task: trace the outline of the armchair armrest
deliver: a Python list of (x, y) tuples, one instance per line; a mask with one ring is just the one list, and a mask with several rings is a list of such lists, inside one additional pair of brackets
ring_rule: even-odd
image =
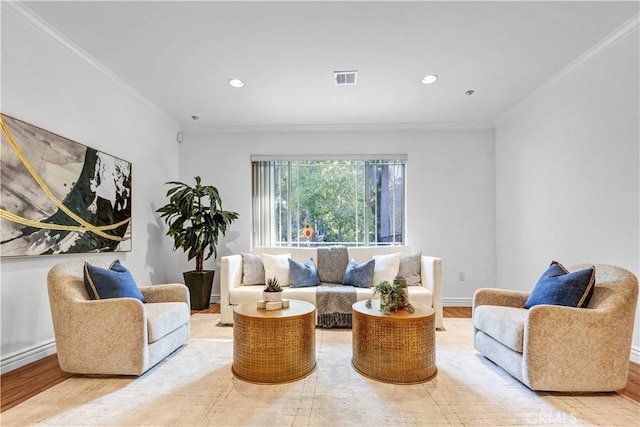
[(435, 324), (436, 328), (443, 328), (443, 303), (441, 271), (441, 258), (423, 255), (421, 258), (421, 280), (422, 286), (428, 289), (432, 294), (432, 305), (435, 312)]
[[(622, 331), (625, 323), (614, 321), (617, 316), (614, 310), (590, 309), (550, 305), (538, 305), (529, 309), (529, 315), (524, 327), (523, 358), (523, 376), (534, 390), (538, 384), (544, 384), (547, 388), (551, 383), (556, 391), (581, 389), (585, 391), (614, 390), (625, 388), (631, 344), (630, 333)], [(617, 383), (612, 385), (611, 378), (618, 378)], [(584, 380), (584, 384), (575, 384)]]
[(529, 296), (530, 292), (517, 291), (494, 288), (480, 288), (474, 293), (473, 302), (473, 309), (481, 305), (490, 305), (510, 307), (523, 308), (524, 304)]
[[(65, 371), (79, 373), (122, 373), (123, 366), (136, 366), (127, 374), (136, 375), (141, 374), (146, 361), (142, 359), (149, 356), (142, 350), (147, 344), (147, 325), (142, 301), (132, 298), (74, 301), (59, 305), (52, 311), (55, 331), (57, 351), (61, 369)], [(87, 327), (94, 324), (97, 327)]]
[(188, 287), (183, 284), (165, 284), (141, 287), (139, 288), (145, 299), (148, 303), (171, 302), (183, 302), (190, 304), (189, 292)]

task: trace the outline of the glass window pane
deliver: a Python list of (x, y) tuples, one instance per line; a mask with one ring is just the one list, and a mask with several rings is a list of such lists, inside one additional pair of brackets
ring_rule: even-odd
[[(274, 202), (272, 216), (254, 212), (254, 221), (275, 221), (269, 228), (262, 224), (262, 228), (276, 230), (269, 242), (254, 242), (259, 245), (298, 246), (313, 246), (341, 244), (350, 246), (403, 243), (404, 193), (404, 162), (392, 160), (365, 161), (361, 160), (345, 160), (299, 161), (271, 161), (274, 172), (272, 193)], [(262, 197), (254, 191), (254, 197)], [(265, 204), (254, 204), (254, 206), (265, 206)]]

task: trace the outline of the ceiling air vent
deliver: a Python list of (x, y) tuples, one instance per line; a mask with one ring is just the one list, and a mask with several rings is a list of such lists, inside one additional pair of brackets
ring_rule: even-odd
[(358, 71), (334, 71), (334, 80), (336, 85), (355, 85), (357, 82), (357, 75)]

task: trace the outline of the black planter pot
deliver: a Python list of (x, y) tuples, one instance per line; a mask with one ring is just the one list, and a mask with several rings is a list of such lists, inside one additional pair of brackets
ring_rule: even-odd
[(202, 272), (191, 271), (182, 273), (185, 281), (185, 285), (189, 288), (190, 294), (191, 310), (203, 310), (209, 308), (213, 282), (215, 271), (211, 270), (206, 270)]

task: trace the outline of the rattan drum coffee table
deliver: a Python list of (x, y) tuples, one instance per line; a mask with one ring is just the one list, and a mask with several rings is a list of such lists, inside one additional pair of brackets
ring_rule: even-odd
[(235, 376), (246, 381), (256, 383), (282, 383), (291, 382), (305, 377), (314, 371), (316, 366), (315, 351), (315, 306), (309, 302), (290, 300), (288, 308), (274, 310), (258, 309), (255, 303), (235, 306), (233, 332), (234, 338), (232, 371)]
[(433, 309), (424, 305), (414, 305), (415, 311), (412, 315), (405, 310), (383, 315), (379, 310), (379, 300), (373, 300), (371, 308), (366, 308), (366, 301), (356, 302), (352, 307), (352, 316), (353, 352), (352, 365), (357, 372), (369, 378), (383, 382), (398, 384), (412, 384), (426, 382), (435, 377), (437, 373), (435, 357), (435, 313)]

